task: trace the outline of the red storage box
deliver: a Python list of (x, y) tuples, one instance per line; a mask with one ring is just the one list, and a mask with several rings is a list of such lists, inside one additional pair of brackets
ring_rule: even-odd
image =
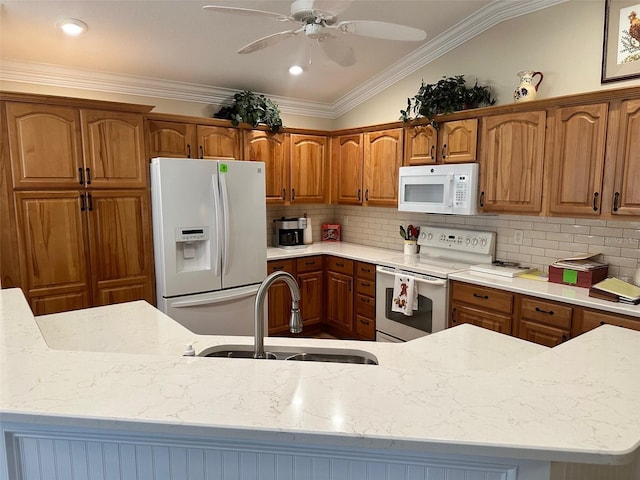
[(608, 272), (608, 267), (607, 265), (586, 271), (573, 270), (565, 268), (556, 267), (550, 264), (548, 280), (550, 282), (570, 285), (589, 288), (590, 286), (607, 278)]
[(340, 224), (322, 224), (321, 240), (328, 242), (339, 242), (341, 239), (341, 228)]

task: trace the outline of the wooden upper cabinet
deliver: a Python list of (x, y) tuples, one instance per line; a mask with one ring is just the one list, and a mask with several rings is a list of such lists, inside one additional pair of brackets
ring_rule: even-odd
[(405, 148), (404, 165), (421, 165), (443, 163), (455, 163), (476, 162), (478, 123), (477, 118), (473, 118), (439, 123), (439, 130), (430, 125), (422, 125), (405, 128)]
[(250, 161), (260, 161), (265, 162), (265, 177), (266, 195), (267, 203), (272, 204), (284, 204), (289, 197), (289, 174), (288, 170), (289, 160), (288, 137), (281, 133), (275, 134), (260, 130), (247, 130), (243, 132), (244, 136), (243, 147), (243, 159)]
[(482, 117), (480, 160), (481, 165), (480, 192), (479, 206), (483, 212), (541, 213), (542, 204), (542, 187), (546, 121), (546, 111), (526, 112)]
[(617, 149), (615, 157), (610, 160), (615, 160), (615, 174), (612, 187), (608, 190), (612, 198), (610, 211), (612, 215), (640, 215), (640, 100), (629, 100), (621, 102), (620, 118), (617, 141)]
[(148, 168), (144, 152), (143, 129), (143, 118), (141, 114), (95, 110), (81, 110), (86, 185), (95, 188), (109, 187), (114, 188), (125, 188), (146, 187), (148, 183)]
[(456, 163), (475, 162), (476, 160), (478, 125), (478, 119), (476, 118), (453, 121), (440, 123), (439, 140), (439, 153), (442, 163)]
[(588, 216), (599, 216), (602, 194), (607, 126), (608, 104), (602, 103), (592, 105), (558, 108), (552, 114), (550, 125), (552, 144), (550, 153), (547, 158), (547, 169), (549, 181), (549, 213), (554, 214)]
[(178, 158), (193, 158), (198, 156), (198, 152), (196, 136), (196, 127), (194, 124), (156, 120), (149, 119), (146, 123), (148, 142), (148, 154), (149, 158), (161, 157)]
[(144, 190), (103, 191), (90, 192), (87, 217), (90, 235), (91, 280), (93, 301), (94, 305), (105, 305), (143, 299), (154, 304), (153, 261), (153, 248), (152, 229), (149, 213), (150, 209), (148, 193)]
[(198, 144), (198, 154), (193, 156), (200, 158), (225, 159), (242, 159), (240, 145), (241, 137), (240, 132), (237, 128), (216, 126), (197, 125), (196, 129)]
[(428, 125), (421, 125), (405, 128), (405, 148), (404, 165), (416, 165), (437, 164), (437, 130), (430, 124)]
[(403, 128), (365, 133), (364, 140), (364, 200), (366, 204), (374, 206), (397, 206), (398, 188), (398, 178), (399, 168), (402, 164), (403, 154)]
[(9, 152), (14, 188), (46, 188), (51, 187), (76, 188), (80, 186), (79, 169), (83, 169), (80, 118), (78, 108), (37, 104), (6, 102), (6, 122), (9, 140)]
[(291, 202), (306, 203), (322, 203), (326, 200), (325, 176), (327, 153), (327, 138), (323, 136), (290, 134), (290, 198)]
[(363, 134), (356, 134), (333, 137), (331, 143), (332, 169), (332, 201), (341, 204), (353, 204), (360, 205), (363, 201), (363, 143), (364, 139)]
[(22, 288), (29, 301), (35, 315), (39, 315), (84, 308), (91, 306), (88, 270), (89, 260), (88, 238), (85, 226), (86, 194), (81, 190), (69, 191), (19, 191), (15, 193), (15, 198), (22, 283)]

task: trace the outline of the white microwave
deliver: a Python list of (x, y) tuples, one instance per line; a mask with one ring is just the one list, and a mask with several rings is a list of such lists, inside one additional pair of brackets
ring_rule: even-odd
[(399, 172), (398, 211), (446, 214), (473, 215), (477, 213), (478, 182), (479, 166), (476, 162), (466, 164), (456, 164), (400, 167)]

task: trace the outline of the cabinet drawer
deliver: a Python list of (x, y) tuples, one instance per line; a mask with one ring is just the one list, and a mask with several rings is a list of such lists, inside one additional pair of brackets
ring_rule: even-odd
[(361, 262), (357, 262), (356, 271), (356, 276), (362, 279), (375, 280), (376, 270), (376, 266), (372, 264)]
[(365, 295), (372, 297), (375, 297), (375, 281), (367, 279), (358, 278), (356, 281), (356, 292)]
[(322, 256), (314, 256), (312, 257), (305, 257), (297, 259), (297, 272), (300, 273), (311, 271), (321, 270), (323, 266)]
[(356, 314), (356, 333), (358, 337), (367, 340), (371, 340), (375, 339), (375, 322), (373, 319), (367, 318)]
[(520, 315), (522, 319), (534, 321), (545, 324), (565, 330), (570, 331), (572, 315), (572, 308), (568, 306), (564, 306), (559, 304), (538, 299), (539, 298), (525, 297), (521, 297), (521, 311)]
[(269, 274), (273, 273), (277, 271), (285, 271), (290, 273), (295, 274), (295, 262), (292, 258), (287, 260), (279, 260), (269, 261), (267, 264), (267, 273)]
[(328, 270), (349, 275), (353, 275), (354, 265), (354, 261), (338, 257), (329, 256), (327, 260), (327, 270)]
[(572, 327), (572, 337), (590, 330), (604, 324), (609, 324), (636, 330), (640, 330), (640, 318), (627, 317), (608, 312), (588, 310), (585, 309), (581, 312), (577, 310)]
[(374, 298), (359, 294), (356, 294), (355, 303), (355, 307), (356, 313), (369, 318), (375, 318), (375, 302)]
[(513, 310), (513, 294), (485, 287), (455, 282), (452, 287), (452, 296), (453, 300), (463, 302), (496, 311), (511, 314)]

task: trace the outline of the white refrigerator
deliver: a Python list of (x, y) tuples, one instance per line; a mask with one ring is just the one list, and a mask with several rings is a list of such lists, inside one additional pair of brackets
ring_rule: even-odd
[(150, 165), (157, 304), (159, 309), (195, 333), (222, 335), (252, 335), (254, 330), (254, 305), (257, 289), (266, 276), (266, 210), (264, 162), (247, 161), (153, 158)]

